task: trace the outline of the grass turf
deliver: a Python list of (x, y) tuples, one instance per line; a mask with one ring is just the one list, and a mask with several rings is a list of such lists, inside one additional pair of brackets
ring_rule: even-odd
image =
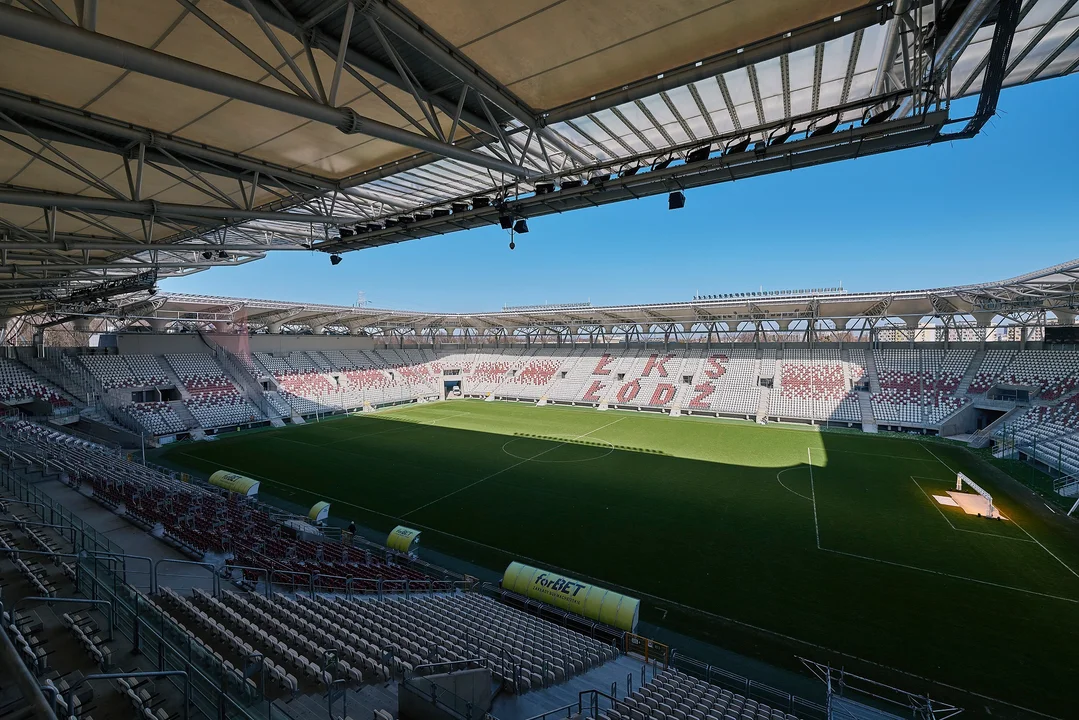
[[(300, 503), (331, 500), (335, 515), (387, 530), (399, 522), (425, 529), (424, 544), (497, 570), (511, 559), (529, 559), (629, 589), (642, 595), (644, 616), (683, 625), (677, 628), (774, 661), (778, 651), (819, 657), (825, 648), (1052, 714), (1067, 715), (1074, 696), (1070, 684), (1079, 650), (1079, 537), (1072, 522), (1051, 514), (996, 469), (959, 447), (910, 440), (624, 413), (498, 403), (453, 401), (175, 446), (162, 453), (167, 462), (203, 473), (225, 468), (261, 479), (267, 492)], [(963, 471), (991, 492), (1008, 521), (971, 517), (931, 499), (954, 487), (955, 471)]]

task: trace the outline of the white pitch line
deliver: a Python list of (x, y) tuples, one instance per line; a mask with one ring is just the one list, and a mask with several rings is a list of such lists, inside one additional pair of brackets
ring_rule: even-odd
[(811, 491), (813, 507), (816, 536), (817, 548), (821, 550), (817, 505), (815, 497), (815, 488), (811, 450), (811, 447), (807, 447), (807, 453), (809, 460), (809, 464), (811, 484)]
[(919, 567), (843, 551), (825, 548), (819, 548), (823, 551), (868, 561), (951, 578), (995, 587), (1071, 603), (1079, 604), (1079, 600), (1030, 590), (944, 572)]
[(465, 486), (461, 487), (414, 509), (402, 514), (401, 519), (406, 517), (452, 496), (486, 481), (533, 460), (545, 454), (576, 440), (585, 437), (626, 419), (622, 417), (569, 440), (555, 445), (535, 455), (493, 473)]
[(803, 469), (795, 465), (795, 467), (789, 467), (776, 473), (776, 478), (780, 485), (789, 492), (797, 496), (807, 500), (812, 501), (812, 498), (797, 492), (785, 485), (781, 479), (782, 474), (792, 470)]
[[(918, 482), (915, 476), (910, 476), (911, 481), (918, 487), (929, 502), (946, 521), (954, 531), (969, 533), (1033, 544), (1031, 540), (999, 534), (966, 529), (957, 527), (954, 524), (940, 508), (938, 504)], [(921, 479), (934, 480), (934, 478), (923, 478)]]
[[(1051, 551), (1043, 544), (1035, 538), (1023, 527), (1014, 519), (1012, 519), (1013, 524), (1025, 533), (1030, 540), (1037, 544), (1049, 555), (1066, 569), (1074, 576), (1079, 577), (1078, 573)], [(935, 458), (951, 472), (956, 472), (951, 468), (925, 445), (922, 446)]]

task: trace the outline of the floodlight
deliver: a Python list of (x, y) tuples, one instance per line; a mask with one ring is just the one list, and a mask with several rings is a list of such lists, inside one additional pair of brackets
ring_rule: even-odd
[(332, 254), (330, 257), (330, 261), (332, 266), (336, 266), (342, 261), (342, 257), (337, 254)]
[(537, 195), (541, 195), (548, 194), (554, 191), (555, 186), (553, 182), (544, 182), (540, 183), (536, 183), (535, 187), (535, 191)]
[(651, 169), (654, 171), (658, 170), (662, 170), (666, 168), (670, 165), (672, 161), (672, 157), (668, 157), (663, 159), (658, 160), (653, 164)]
[(491, 206), (491, 200), (489, 197), (481, 196), (473, 198), (472, 203), (473, 208), (485, 208)]
[(345, 227), (339, 227), (339, 237), (343, 239), (350, 237), (354, 235), (354, 231), (352, 229)]
[(789, 126), (781, 131), (773, 133), (769, 140), (769, 146), (779, 145), (783, 143), (795, 133), (793, 126)]
[(513, 217), (509, 215), (499, 215), (499, 222), (501, 229), (506, 230), (512, 229), (513, 225)]
[(446, 208), (437, 208), (433, 210), (433, 217), (438, 218), (446, 217), (450, 215), (451, 210)]
[(570, 179), (562, 181), (561, 185), (561, 189), (564, 190), (580, 187), (584, 184), (582, 179)]
[(514, 223), (513, 227), (513, 231), (518, 234), (525, 234), (529, 232), (529, 229), (527, 225), (526, 219), (520, 218)]
[(809, 137), (816, 137), (830, 134), (837, 128), (840, 123), (840, 116), (836, 116), (834, 120), (813, 129), (809, 132)]
[(710, 144), (690, 150), (686, 157), (685, 161), (687, 164), (699, 162), (707, 160), (711, 149)]
[(416, 221), (421, 221), (430, 220), (435, 215), (430, 211), (417, 211), (414, 215)]
[(747, 137), (739, 141), (734, 142), (726, 147), (725, 154), (728, 155), (744, 152), (748, 147), (751, 141), (751, 137)]
[(207, 260), (211, 260), (213, 257), (213, 253), (209, 251), (206, 251), (202, 253), (202, 255), (203, 259)]
[(683, 192), (679, 191), (675, 191), (669, 194), (669, 210), (673, 210), (682, 209), (685, 205), (685, 197)]
[(218, 259), (228, 259), (229, 257), (228, 253), (222, 250), (220, 250), (217, 254)]
[(605, 182), (611, 178), (611, 173), (607, 171), (604, 171), (591, 175), (589, 179), (589, 184), (595, 184)]
[(632, 176), (636, 174), (641, 170), (640, 166), (633, 166), (635, 167), (628, 168), (622, 171), (621, 174), (624, 177)]
[(469, 210), (469, 204), (462, 202), (456, 203), (451, 203), (451, 209), (453, 213), (460, 213)]

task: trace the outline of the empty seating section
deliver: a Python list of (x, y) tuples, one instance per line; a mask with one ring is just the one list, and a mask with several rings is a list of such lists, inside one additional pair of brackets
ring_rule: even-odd
[(1000, 374), (1016, 355), (1014, 350), (988, 350), (977, 372), (969, 385), (968, 394), (983, 394), (992, 388)]
[(773, 390), (769, 397), (769, 415), (781, 418), (800, 418), (823, 421), (860, 422), (861, 418), (857, 395), (851, 392), (848, 383), (848, 373), (840, 356), (840, 351), (834, 349), (812, 350), (789, 349), (784, 351), (779, 367), (779, 374)]
[(639, 688), (623, 699), (614, 703), (612, 708), (606, 712), (607, 720), (645, 720), (649, 718), (665, 718), (669, 720), (796, 720), (795, 716), (743, 696), (710, 684), (674, 670), (668, 670)]
[(211, 391), (230, 391), (235, 394), (235, 388), (221, 367), (213, 357), (208, 354), (177, 354), (164, 356), (188, 391), (192, 393)]
[[(66, 474), (73, 484), (89, 487), (95, 500), (115, 508), (123, 508), (123, 515), (150, 528), (160, 523), (166, 536), (192, 553), (232, 553), (228, 565), (273, 570), (276, 582), (294, 582), (306, 588), (315, 572), (321, 576), (320, 588), (343, 591), (346, 577), (368, 580), (367, 585), (355, 584), (354, 591), (374, 590), (373, 581), (397, 582), (402, 590), (404, 581), (423, 581), (425, 588), (431, 587), (428, 576), (406, 565), (388, 563), (367, 551), (332, 541), (316, 542), (298, 539), (283, 531), (280, 511), (263, 505), (254, 499), (175, 479), (152, 468), (136, 464), (103, 447), (26, 421), (3, 421), (18, 437), (21, 453), (47, 459), (52, 468)], [(243, 569), (243, 575), (254, 583), (266, 574)], [(449, 587), (435, 580), (434, 589)]]
[[(645, 407), (669, 408), (674, 405), (678, 395), (684, 361), (682, 352), (641, 351), (629, 366), (621, 381), (616, 383), (609, 400), (612, 404)], [(697, 370), (698, 361), (691, 361), (693, 371)]]
[(155, 435), (164, 435), (184, 432), (188, 429), (186, 425), (175, 412), (171, 405), (167, 402), (158, 402), (133, 403), (124, 408), (133, 415), (146, 430)]
[(709, 412), (755, 418), (760, 402), (760, 394), (757, 353), (753, 348), (734, 348), (722, 351), (706, 351), (697, 362), (684, 363), (683, 374), (694, 369), (690, 391), (684, 394), (683, 408), (690, 412)]
[(903, 425), (928, 425), (937, 424), (963, 406), (967, 401), (952, 394), (958, 387), (973, 357), (973, 350), (909, 349), (882, 349), (873, 351), (881, 392), (872, 394), (871, 401), (875, 417), (879, 423)]
[(258, 422), (264, 419), (259, 411), (233, 389), (232, 392), (213, 390), (193, 394), (185, 405), (203, 428), (212, 428), (245, 424)]
[(526, 398), (538, 398), (542, 396), (554, 380), (556, 375), (568, 358), (563, 356), (557, 357), (545, 353), (527, 361), (521, 368), (517, 370), (500, 385), (496, 391), (499, 396)]
[(72, 403), (63, 397), (60, 390), (49, 383), (39, 378), (28, 369), (13, 360), (0, 358), (0, 400), (9, 402), (36, 399), (49, 403), (56, 407), (68, 406)]
[[(399, 667), (409, 670), (422, 663), (486, 657), (493, 672), (504, 681), (520, 684), (519, 691), (551, 685), (583, 672), (617, 656), (618, 652), (614, 647), (510, 607), (477, 593), (463, 593), (382, 600), (353, 600), (297, 597), (293, 602), (279, 595), (275, 598), (296, 614), (333, 631), (346, 643), (370, 653), (373, 647), (389, 650)], [(381, 653), (372, 653), (377, 660)]]
[[(1079, 431), (1079, 396), (1074, 396), (1054, 405), (1037, 405), (1029, 408), (1008, 421), (1005, 425), (996, 430), (996, 434), (999, 438), (1005, 433), (1020, 447), (1027, 447)], [(1043, 454), (1039, 450), (1039, 458)]]
[(1055, 400), (1073, 391), (1079, 384), (1079, 353), (1068, 353), (1046, 350), (1027, 350), (1019, 353), (1000, 375), (998, 382), (1003, 384), (1036, 388), (1033, 394), (1038, 395), (1044, 400)]
[(149, 355), (81, 355), (79, 360), (101, 384), (105, 389), (161, 387), (172, 384), (156, 357)]
[(578, 358), (565, 360), (556, 372), (556, 378), (554, 382), (548, 389), (546, 394), (549, 399), (567, 402), (577, 400), (582, 393), (582, 386), (591, 385), (590, 380), (599, 359), (602, 355), (601, 351), (586, 350)]

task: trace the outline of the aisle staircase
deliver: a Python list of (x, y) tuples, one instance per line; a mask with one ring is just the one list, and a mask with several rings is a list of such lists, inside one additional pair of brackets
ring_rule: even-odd
[(954, 394), (959, 397), (964, 397), (967, 393), (971, 383), (981, 366), (987, 354), (986, 350), (982, 349), (976, 351), (969, 364)]
[(768, 416), (768, 411), (771, 389), (771, 388), (764, 386), (760, 386), (760, 397), (756, 417), (757, 422), (759, 423)]
[(869, 392), (865, 391), (857, 391), (863, 431), (869, 433), (878, 433), (878, 428), (873, 411)]
[(865, 351), (866, 368), (871, 392), (875, 393), (879, 393), (881, 389), (877, 372), (874, 353), (871, 349)]

